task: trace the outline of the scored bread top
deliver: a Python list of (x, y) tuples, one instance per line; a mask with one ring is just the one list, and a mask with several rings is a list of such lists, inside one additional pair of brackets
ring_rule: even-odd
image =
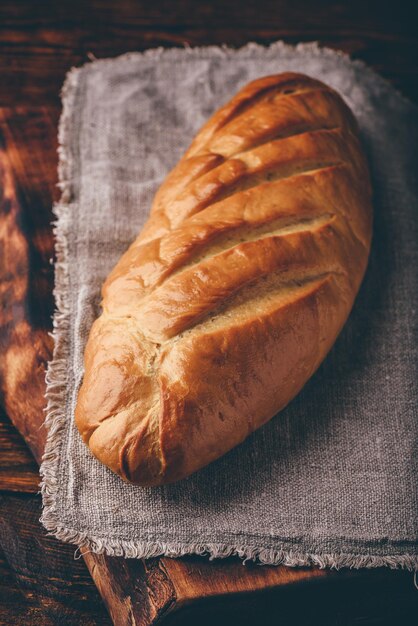
[(142, 485), (156, 485), (181, 479), (228, 451), (285, 406), (295, 396), (325, 357), (349, 314), (367, 264), (371, 235), (371, 191), (367, 166), (360, 147), (355, 119), (339, 95), (321, 82), (299, 74), (289, 73), (262, 78), (248, 84), (207, 122), (157, 192), (148, 222), (106, 280), (103, 289), (103, 312), (92, 327), (85, 354), (85, 373), (76, 408), (76, 422), (81, 434), (95, 456), (124, 479)]

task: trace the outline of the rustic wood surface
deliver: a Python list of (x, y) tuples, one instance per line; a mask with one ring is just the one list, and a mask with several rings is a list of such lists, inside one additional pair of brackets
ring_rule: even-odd
[(0, 492), (7, 491), (22, 493), (37, 493), (38, 491), (40, 478), (38, 472), (38, 466), (19, 433), (7, 417), (0, 406)]
[(238, 47), (251, 40), (266, 44), (277, 39), (283, 39), (290, 43), (317, 40), (332, 48), (339, 49), (365, 61), (388, 78), (408, 96), (418, 100), (418, 45), (412, 1), (380, 0), (342, 0), (338, 1), (316, 0), (191, 0), (154, 0), (150, 2), (134, 0), (59, 0), (3, 0), (0, 4), (0, 72), (2, 79), (0, 106), (59, 104), (59, 92), (65, 73), (71, 65), (83, 63), (91, 53), (99, 58), (157, 46), (224, 44)]
[[(323, 43), (349, 52), (373, 65), (412, 98), (418, 99), (416, 56), (417, 44), (413, 23), (396, 3), (316, 3), (314, 12), (311, 2), (174, 2), (84, 2), (79, 10), (74, 2), (22, 2), (2, 2), (0, 9), (0, 65), (3, 89), (0, 94), (0, 262), (0, 398), (5, 411), (0, 417), (0, 624), (106, 624), (110, 622), (82, 559), (74, 560), (74, 548), (47, 537), (38, 522), (40, 508), (36, 463), (9, 421), (12, 420), (39, 461), (45, 441), (43, 419), (44, 368), (53, 348), (49, 333), (53, 308), (53, 241), (50, 223), (52, 199), (56, 198), (56, 128), (59, 112), (58, 92), (68, 67), (86, 61), (88, 52), (100, 57), (160, 45), (227, 43), (236, 47), (251, 39), (266, 43), (281, 37), (290, 42), (318, 39)], [(243, 566), (235, 559), (212, 563), (202, 558), (127, 560), (84, 554), (85, 561), (115, 624), (190, 623), (261, 623), (330, 624), (410, 624), (417, 599), (410, 573), (386, 571), (331, 573), (317, 570)]]
[(44, 613), (38, 603), (30, 606), (25, 597), (19, 588), (17, 582), (2, 550), (0, 548), (0, 624), (22, 624), (29, 623), (35, 626), (50, 626), (51, 622), (46, 621)]
[[(1, 548), (12, 572), (6, 579), (8, 586), (14, 579), (23, 597), (23, 602), (34, 615), (39, 616), (39, 624), (65, 624), (89, 626), (103, 625), (110, 626), (111, 621), (87, 570), (82, 560), (74, 560), (74, 548), (68, 545), (64, 545), (42, 532), (37, 531), (41, 509), (39, 497), (18, 494), (1, 494), (0, 499), (0, 534)], [(20, 621), (12, 620), (4, 624), (32, 624), (32, 621), (22, 615)], [(21, 610), (21, 603), (16, 600), (16, 608)], [(0, 609), (0, 624), (3, 616)]]

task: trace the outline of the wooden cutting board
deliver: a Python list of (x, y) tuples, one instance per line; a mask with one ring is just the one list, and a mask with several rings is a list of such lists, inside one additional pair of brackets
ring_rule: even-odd
[[(115, 624), (119, 626), (161, 624), (192, 624), (275, 623), (287, 623), (286, 617), (300, 615), (299, 623), (338, 623), (330, 620), (337, 614), (368, 617), (377, 625), (376, 615), (386, 620), (393, 595), (412, 589), (411, 574), (386, 570), (333, 572), (311, 568), (296, 569), (249, 564), (245, 566), (236, 558), (213, 561), (200, 557), (173, 559), (128, 560), (83, 552), (83, 558)], [(59, 194), (56, 184), (57, 152), (56, 142), (58, 109), (37, 108), (0, 109), (0, 354), (0, 391), (6, 412), (40, 463), (45, 443), (44, 413), (45, 367), (52, 354), (51, 321), (54, 306), (53, 293), (53, 262), (54, 254), (51, 206)], [(403, 595), (403, 607), (410, 604)]]

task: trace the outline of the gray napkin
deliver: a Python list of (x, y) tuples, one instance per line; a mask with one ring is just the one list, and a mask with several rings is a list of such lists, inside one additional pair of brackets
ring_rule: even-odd
[[(382, 566), (418, 568), (416, 455), (418, 258), (417, 163), (414, 150), (418, 143), (418, 110), (372, 71), (342, 55), (310, 44), (291, 47), (279, 42), (265, 49), (252, 43), (237, 51), (217, 48), (158, 50), (90, 63), (69, 73), (63, 92), (63, 112), (60, 127), (60, 178), (63, 195), (56, 210), (56, 311), (54, 321), (55, 352), (47, 374), (48, 442), (42, 468), (45, 527), (59, 538), (99, 552), (130, 557), (175, 556), (192, 553), (221, 557), (233, 554), (273, 564), (366, 567)], [(250, 79), (287, 70), (300, 71), (325, 81), (341, 93), (358, 118), (371, 166), (374, 189), (375, 227), (370, 266), (349, 321), (323, 365), (288, 408), (226, 456), (178, 484), (151, 489), (128, 485), (93, 458), (74, 426), (73, 416), (77, 393), (83, 374), (83, 350), (92, 322), (99, 313), (99, 289), (105, 277), (144, 223), (155, 191), (208, 116)]]

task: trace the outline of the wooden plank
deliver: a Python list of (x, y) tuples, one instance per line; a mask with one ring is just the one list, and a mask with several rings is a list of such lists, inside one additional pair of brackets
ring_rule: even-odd
[[(54, 254), (51, 227), (51, 209), (56, 179), (56, 126), (53, 120), (54, 111), (42, 109), (33, 112), (19, 109), (15, 112), (5, 109), (0, 111), (0, 123), (2, 130), (0, 141), (0, 194), (1, 210), (0, 233), (0, 297), (1, 301), (0, 318), (0, 387), (6, 412), (23, 436), (37, 459), (41, 458), (46, 434), (43, 425), (44, 413), (45, 365), (52, 354), (52, 340), (47, 331), (51, 329), (53, 271), (51, 260)], [(13, 125), (8, 123), (13, 119)]]
[(30, 0), (2, 0), (0, 7), (0, 38), (2, 49), (0, 68), (2, 79), (0, 106), (59, 104), (59, 92), (66, 72), (70, 67), (87, 61), (89, 52), (99, 58), (121, 54), (130, 50), (142, 50), (150, 47), (217, 44), (228, 44), (236, 48), (254, 40), (266, 44), (279, 38), (291, 43), (318, 40), (324, 45), (347, 52), (365, 61), (392, 81), (407, 95), (418, 101), (418, 67), (414, 59), (418, 57), (416, 26), (408, 4), (391, 0), (383, 2), (356, 0), (312, 3), (308, 0), (264, 0), (260, 2), (238, 0), (202, 2), (177, 0), (175, 6), (166, 0), (154, 0), (150, 3), (138, 3), (127, 0), (110, 1), (94, 0), (70, 4), (53, 0), (34, 2)]
[(31, 624), (31, 626), (53, 626), (52, 621), (46, 618), (41, 608), (37, 604), (29, 605), (19, 587), (13, 572), (7, 561), (3, 552), (0, 547), (0, 626), (9, 626), (12, 624)]
[[(165, 623), (165, 619), (176, 606), (178, 602), (173, 583), (166, 571), (163, 564), (165, 559), (156, 558), (147, 560), (125, 559), (100, 555), (93, 555), (82, 551), (84, 558), (112, 618), (113, 622), (116, 626), (148, 626), (156, 624)], [(193, 587), (196, 574), (192, 573), (189, 583)]]
[(0, 491), (4, 491), (34, 493), (38, 493), (40, 479), (36, 462), (24, 442), (3, 411), (0, 406)]
[[(255, 563), (248, 563), (237, 568), (237, 563), (235, 559), (227, 559), (221, 568), (218, 560), (212, 561), (195, 556), (191, 556), (180, 559), (163, 559), (164, 567), (172, 581), (178, 602), (187, 603), (204, 597), (215, 596), (223, 596), (229, 594), (244, 593), (248, 591), (248, 577), (251, 576), (251, 591), (259, 591), (272, 589), (279, 585), (287, 585), (306, 581), (321, 580), (334, 575), (328, 570), (322, 570), (310, 568), (298, 568), (294, 569), (281, 567), (277, 568), (261, 566)], [(189, 584), (193, 577), (193, 585)]]
[[(64, 624), (74, 626), (109, 626), (111, 622), (102, 603), (99, 595), (82, 560), (74, 560), (74, 547), (57, 541), (40, 528), (39, 519), (41, 512), (41, 504), (39, 496), (15, 495), (2, 494), (0, 498), (0, 545), (23, 597), (16, 600), (17, 607), (26, 606), (41, 625)], [(18, 624), (32, 624), (32, 614), (29, 621), (17, 621)], [(11, 614), (16, 618), (17, 610), (10, 607)], [(14, 623), (15, 619), (5, 623), (10, 624)]]
[(203, 597), (198, 601), (182, 606), (177, 604), (171, 615), (167, 616), (166, 624), (185, 626), (210, 626), (216, 625), (265, 626), (290, 625), (305, 626), (411, 626), (416, 624), (418, 605), (411, 573), (382, 570), (375, 570), (364, 576), (364, 572), (346, 572), (340, 577), (326, 583), (296, 583), (254, 593), (226, 594), (215, 601)]

